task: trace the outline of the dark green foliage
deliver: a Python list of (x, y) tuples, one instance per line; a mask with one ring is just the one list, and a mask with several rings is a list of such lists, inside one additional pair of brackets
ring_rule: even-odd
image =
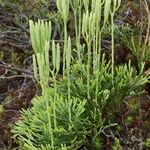
[[(130, 63), (123, 66), (115, 67), (115, 70), (114, 79), (112, 82), (111, 71), (111, 66), (108, 62), (108, 64), (103, 60), (102, 59), (100, 66), (100, 68), (98, 74), (98, 81), (96, 79), (94, 75), (92, 73), (90, 76), (90, 92), (91, 100), (88, 100), (89, 106), (90, 107), (95, 108), (97, 104), (94, 104), (98, 102), (98, 107), (102, 109), (105, 108), (115, 109), (115, 110), (119, 109), (120, 104), (125, 97), (130, 95), (130, 93), (134, 93), (133, 92), (137, 94), (141, 90), (141, 86), (148, 82), (148, 77), (141, 74), (139, 75), (138, 76), (136, 70), (132, 67), (131, 67)], [(73, 97), (77, 97), (81, 99), (83, 98), (87, 98), (86, 74), (87, 74), (86, 70), (86, 66), (83, 64), (78, 63), (74, 65), (73, 65), (71, 69), (71, 77), (70, 75), (71, 81), (71, 94)], [(60, 82), (59, 86), (59, 90), (66, 98), (67, 94), (67, 82), (68, 81), (64, 80)], [(96, 87), (97, 81), (98, 83), (98, 89), (99, 91), (97, 96), (95, 92), (96, 91)], [(97, 99), (97, 102), (93, 103), (93, 99), (94, 99), (96, 95)]]

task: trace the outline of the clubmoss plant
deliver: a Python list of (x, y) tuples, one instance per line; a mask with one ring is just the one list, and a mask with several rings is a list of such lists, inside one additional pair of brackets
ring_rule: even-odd
[[(52, 55), (53, 69), (50, 69), (51, 73), (54, 83), (54, 88), (55, 92), (54, 93), (54, 97), (53, 108), (54, 116), (56, 116), (55, 111), (56, 108), (55, 108), (57, 93), (57, 87), (56, 78), (58, 74), (60, 67), (60, 46), (57, 42), (57, 46), (54, 42), (53, 40), (52, 45)], [(54, 124), (55, 129), (57, 125), (56, 121), (56, 118), (55, 117)]]
[[(30, 27), (31, 39), (34, 51), (33, 60), (34, 75), (36, 80), (40, 84), (42, 91), (41, 95), (33, 98), (32, 102), (32, 106), (30, 109), (21, 111), (21, 119), (17, 122), (12, 131), (14, 134), (14, 139), (20, 144), (20, 149), (31, 150), (77, 150), (84, 146), (88, 149), (100, 149), (102, 146), (101, 134), (103, 131), (116, 125), (108, 116), (115, 111), (119, 112), (122, 100), (132, 92), (139, 92), (139, 89), (148, 81), (149, 77), (141, 73), (138, 77), (135, 70), (131, 66), (130, 62), (122, 66), (114, 66), (114, 17), (115, 13), (119, 7), (121, 1), (117, 0), (113, 1), (109, 0), (84, 0), (82, 1), (58, 0), (56, 2), (58, 11), (61, 15), (64, 26), (63, 31), (64, 34), (63, 45), (61, 45), (55, 41), (50, 41), (51, 35), (51, 21), (47, 22), (39, 21), (36, 23), (30, 22)], [(109, 21), (109, 16), (111, 16), (112, 42), (112, 61), (107, 64), (101, 51), (102, 47), (101, 45), (104, 29)], [(67, 24), (70, 7), (73, 11), (76, 19), (75, 23), (76, 41), (76, 45), (78, 57), (74, 59), (71, 37), (67, 31)], [(60, 69), (61, 57), (60, 52), (63, 48), (63, 78), (58, 81), (57, 78)], [(81, 33), (85, 40), (85, 44), (81, 44), (80, 41)], [(53, 87), (49, 86), (49, 79), (53, 79)], [(49, 52), (51, 49), (52, 61), (49, 61)]]
[[(86, 104), (86, 100), (81, 101), (80, 99), (76, 98), (72, 99), (73, 103), (72, 104), (71, 110), (72, 124), (70, 124), (69, 117), (68, 106), (69, 108), (68, 101), (68, 100), (57, 94), (56, 103), (56, 104), (57, 127), (54, 127), (54, 122), (53, 122), (55, 115), (54, 117), (53, 108), (53, 104), (51, 104), (54, 98), (54, 91), (53, 91), (49, 89), (48, 93), (50, 94), (46, 100), (47, 100), (49, 104), (49, 108), (47, 112), (47, 107), (45, 103), (45, 97), (41, 96), (39, 97), (35, 97), (32, 102), (33, 106), (32, 108), (28, 110), (24, 110), (21, 112), (22, 116), (22, 118), (17, 124), (13, 131), (15, 134), (15, 138), (20, 142), (21, 148), (32, 150), (33, 149), (39, 149), (44, 150), (44, 148), (48, 150), (51, 149), (61, 149), (61, 145), (65, 145), (69, 148), (70, 146), (70, 149), (76, 149), (78, 146), (83, 144), (85, 140), (85, 134), (88, 134), (89, 129), (88, 120), (82, 116), (85, 110), (84, 105)], [(51, 122), (51, 124), (49, 124), (49, 119)], [(49, 118), (47, 114), (47, 113), (49, 113)]]
[(38, 22), (34, 23), (31, 19), (29, 22), (30, 28), (31, 40), (33, 49), (36, 55), (38, 53), (43, 53), (41, 54), (45, 53), (44, 48), (45, 50), (45, 41), (48, 41), (49, 43), (51, 36), (51, 22), (44, 22), (46, 23), (42, 22), (44, 21), (38, 20)]
[(75, 32), (76, 46), (77, 50), (75, 51), (77, 51), (78, 59), (81, 60), (81, 54), (82, 54), (81, 50), (80, 46), (81, 47), (80, 41), (81, 35), (81, 26), (82, 12), (83, 2), (80, 0), (71, 0), (70, 3), (71, 3), (71, 7), (73, 11), (74, 16), (75, 28)]
[[(113, 84), (112, 84), (111, 63), (107, 64), (105, 60), (103, 58), (99, 67), (99, 72), (97, 73), (98, 77), (98, 81), (97, 82), (97, 77), (93, 76), (90, 73), (90, 98), (88, 101), (89, 106), (88, 107), (92, 110), (97, 104), (99, 109), (100, 107), (101, 109), (101, 113), (106, 112), (104, 110), (110, 111), (110, 110), (114, 111), (119, 112), (120, 108), (120, 105), (122, 101), (125, 97), (130, 95), (131, 92), (138, 93), (138, 92), (142, 86), (143, 85), (147, 82), (148, 82), (148, 76), (142, 75), (142, 74), (138, 76), (135, 74), (137, 74), (134, 68), (131, 67), (131, 63), (128, 64), (123, 66), (115, 67)], [(87, 88), (86, 84), (87, 78), (87, 73), (86, 66), (87, 65), (78, 63), (78, 64), (73, 65), (71, 68), (70, 74), (71, 82), (71, 96), (75, 97), (79, 97), (81, 99), (86, 98), (87, 100)], [(66, 97), (67, 97), (67, 82), (68, 81), (64, 80), (60, 83), (59, 87), (59, 91)], [(97, 87), (98, 85), (98, 93), (95, 92)]]
[(71, 122), (71, 108), (72, 102), (70, 92), (71, 94), (70, 89), (70, 67), (72, 59), (70, 58), (72, 57), (71, 52), (71, 40), (69, 36), (68, 38), (66, 47), (66, 51), (65, 55), (66, 53), (65, 57), (66, 63), (66, 67), (67, 77), (66, 75), (67, 79), (67, 87), (68, 91), (67, 89), (67, 95), (69, 107), (68, 108), (69, 116), (70, 124)]
[(65, 64), (66, 60), (65, 62), (66, 58), (65, 60), (66, 57), (64, 56), (66, 55), (67, 41), (67, 24), (69, 11), (70, 6), (69, 8), (70, 4), (70, 0), (56, 0), (56, 2), (58, 10), (62, 17), (64, 25), (64, 42), (63, 57), (63, 74), (65, 71), (66, 62)]
[[(114, 50), (115, 52), (114, 47), (114, 16), (116, 12), (120, 6), (121, 2), (121, 0), (114, 0), (112, 6), (113, 4), (113, 6), (110, 13), (111, 13), (111, 55), (112, 61), (111, 59), (112, 67), (112, 81), (113, 83), (114, 73)], [(111, 4), (112, 3), (108, 4), (111, 5)], [(110, 1), (112, 0), (107, 0)]]
[(90, 88), (90, 76), (91, 60), (91, 45), (94, 34), (93, 30), (95, 27), (95, 22), (96, 18), (95, 17), (95, 13), (94, 15), (91, 11), (90, 15), (88, 11), (85, 11), (87, 12), (83, 14), (82, 29), (82, 33), (84, 38), (85, 38), (87, 45), (87, 96), (89, 100), (90, 98), (90, 92), (89, 94), (90, 90), (89, 92)]

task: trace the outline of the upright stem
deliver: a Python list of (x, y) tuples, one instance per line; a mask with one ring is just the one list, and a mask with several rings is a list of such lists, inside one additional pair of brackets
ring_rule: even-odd
[(65, 57), (66, 53), (67, 41), (67, 24), (65, 20), (64, 23), (64, 45), (63, 58), (63, 79), (65, 75), (65, 65), (66, 67), (65, 63), (66, 64), (65, 60), (66, 61)]
[(112, 82), (113, 84), (114, 74), (114, 15), (112, 12), (111, 17), (111, 56), (112, 54), (111, 58), (112, 60), (111, 59), (112, 67)]
[(48, 131), (50, 135), (51, 144), (52, 148), (52, 150), (54, 150), (54, 141), (53, 132), (51, 120), (51, 113), (49, 104), (48, 99), (49, 98), (48, 95), (47, 90), (43, 95), (46, 102), (46, 106), (48, 121)]
[(79, 61), (81, 57), (80, 55), (79, 46), (80, 41), (79, 43), (80, 38), (79, 40), (78, 30), (77, 17), (77, 13), (78, 12), (74, 11), (75, 23), (75, 31), (76, 37), (76, 41), (77, 53)]
[(97, 98), (99, 87), (98, 89), (99, 82), (98, 84), (99, 78), (99, 69), (100, 65), (99, 67), (100, 62), (101, 52), (101, 37), (102, 35), (100, 31), (99, 36), (99, 38), (97, 37), (99, 40), (99, 46), (97, 43), (97, 59), (96, 66), (97, 64), (96, 78), (96, 86), (95, 99), (97, 102)]
[(54, 97), (53, 108), (54, 122), (54, 128), (55, 130), (57, 126), (56, 119), (56, 104), (57, 90), (56, 77), (56, 75), (53, 75), (54, 87)]
[(70, 92), (71, 94), (70, 85), (70, 68), (67, 68), (67, 72), (68, 84), (68, 99), (69, 109), (68, 107), (69, 114), (69, 118), (70, 124), (72, 122), (71, 117), (71, 104), (72, 104), (71, 100), (71, 96)]
[(93, 40), (93, 58), (92, 56), (93, 64), (93, 74), (97, 73), (96, 72), (96, 68), (97, 64), (96, 66), (97, 60), (97, 51), (96, 47), (97, 49), (96, 42), (97, 44), (96, 39), (96, 37), (94, 37)]
[(87, 69), (87, 98), (90, 99), (90, 71), (91, 65), (90, 67), (91, 59), (91, 42), (87, 42), (88, 48), (88, 56)]
[[(78, 48), (81, 48), (79, 47), (80, 43), (81, 31), (81, 27), (82, 17), (81, 13), (82, 9), (81, 1), (80, 4), (79, 9), (79, 13), (78, 20), (79, 18), (78, 23), (78, 45), (79, 43)], [(79, 60), (83, 59), (81, 57), (82, 52), (80, 50), (79, 52), (80, 54), (79, 58), (80, 56)]]

